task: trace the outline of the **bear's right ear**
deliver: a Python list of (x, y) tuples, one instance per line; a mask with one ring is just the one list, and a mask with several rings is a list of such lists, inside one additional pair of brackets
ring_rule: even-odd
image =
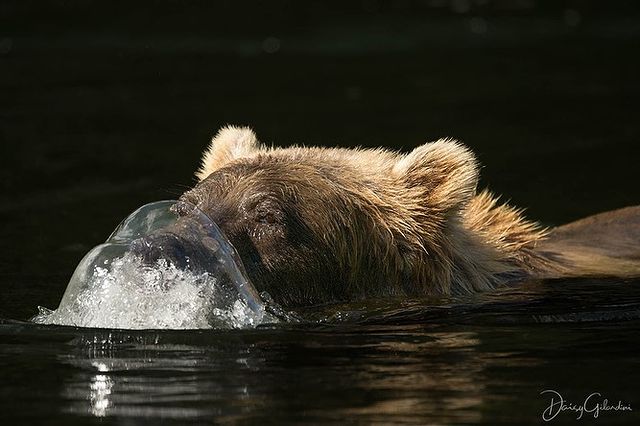
[(453, 139), (441, 139), (437, 141), (425, 144), (416, 148), (410, 153), (400, 158), (393, 168), (394, 174), (410, 188), (422, 192), (423, 204), (432, 212), (446, 215), (458, 211), (475, 195), (479, 177), (479, 167), (475, 155), (466, 147)]
[(204, 152), (200, 167), (196, 173), (197, 181), (202, 181), (213, 172), (233, 160), (248, 156), (259, 149), (259, 145), (255, 133), (248, 127), (238, 127), (229, 125), (221, 128), (213, 138), (207, 150)]

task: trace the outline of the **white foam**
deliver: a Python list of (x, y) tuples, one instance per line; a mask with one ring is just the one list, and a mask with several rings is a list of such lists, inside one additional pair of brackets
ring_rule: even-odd
[(179, 269), (161, 260), (151, 267), (144, 264), (129, 252), (120, 257), (114, 258), (104, 267), (93, 265), (91, 274), (77, 294), (64, 298), (59, 308), (54, 311), (43, 309), (32, 321), (42, 324), (53, 324), (86, 327), (136, 329), (195, 329), (218, 328), (252, 328), (263, 322), (276, 322), (275, 318), (261, 309), (251, 310), (239, 295), (219, 285), (217, 279), (206, 273), (197, 274)]

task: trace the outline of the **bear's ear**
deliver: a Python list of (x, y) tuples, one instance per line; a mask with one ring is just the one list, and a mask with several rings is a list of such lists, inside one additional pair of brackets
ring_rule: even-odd
[(203, 155), (200, 168), (195, 174), (199, 181), (203, 180), (213, 172), (233, 160), (248, 156), (259, 149), (259, 145), (256, 136), (252, 130), (248, 127), (225, 126), (221, 128), (213, 138), (209, 146)]
[(411, 189), (423, 189), (426, 205), (430, 210), (446, 214), (457, 211), (465, 205), (475, 194), (478, 181), (479, 169), (475, 155), (461, 143), (451, 139), (441, 139), (437, 141), (425, 144), (416, 148), (410, 153), (400, 158), (393, 168), (394, 173)]

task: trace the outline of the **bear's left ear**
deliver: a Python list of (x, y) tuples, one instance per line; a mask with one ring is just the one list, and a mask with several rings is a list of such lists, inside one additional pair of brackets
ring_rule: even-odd
[(460, 210), (475, 194), (479, 176), (478, 165), (475, 155), (461, 143), (451, 139), (440, 139), (440, 140), (419, 146), (410, 153), (400, 158), (393, 168), (394, 174), (404, 182), (409, 188), (423, 190), (425, 206), (434, 212), (441, 212), (447, 214)]
[(196, 174), (198, 181), (202, 181), (213, 172), (233, 160), (251, 155), (255, 151), (259, 150), (259, 145), (255, 133), (248, 127), (225, 126), (221, 128), (213, 138), (209, 146), (203, 155), (201, 165)]

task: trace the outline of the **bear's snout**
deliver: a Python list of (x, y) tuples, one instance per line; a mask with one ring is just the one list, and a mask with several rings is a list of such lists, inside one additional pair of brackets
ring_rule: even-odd
[(132, 253), (140, 258), (145, 265), (154, 265), (163, 260), (180, 269), (185, 269), (190, 267), (191, 260), (184, 240), (178, 236), (168, 233), (163, 233), (159, 234), (152, 234), (136, 240), (131, 243), (131, 249)]

